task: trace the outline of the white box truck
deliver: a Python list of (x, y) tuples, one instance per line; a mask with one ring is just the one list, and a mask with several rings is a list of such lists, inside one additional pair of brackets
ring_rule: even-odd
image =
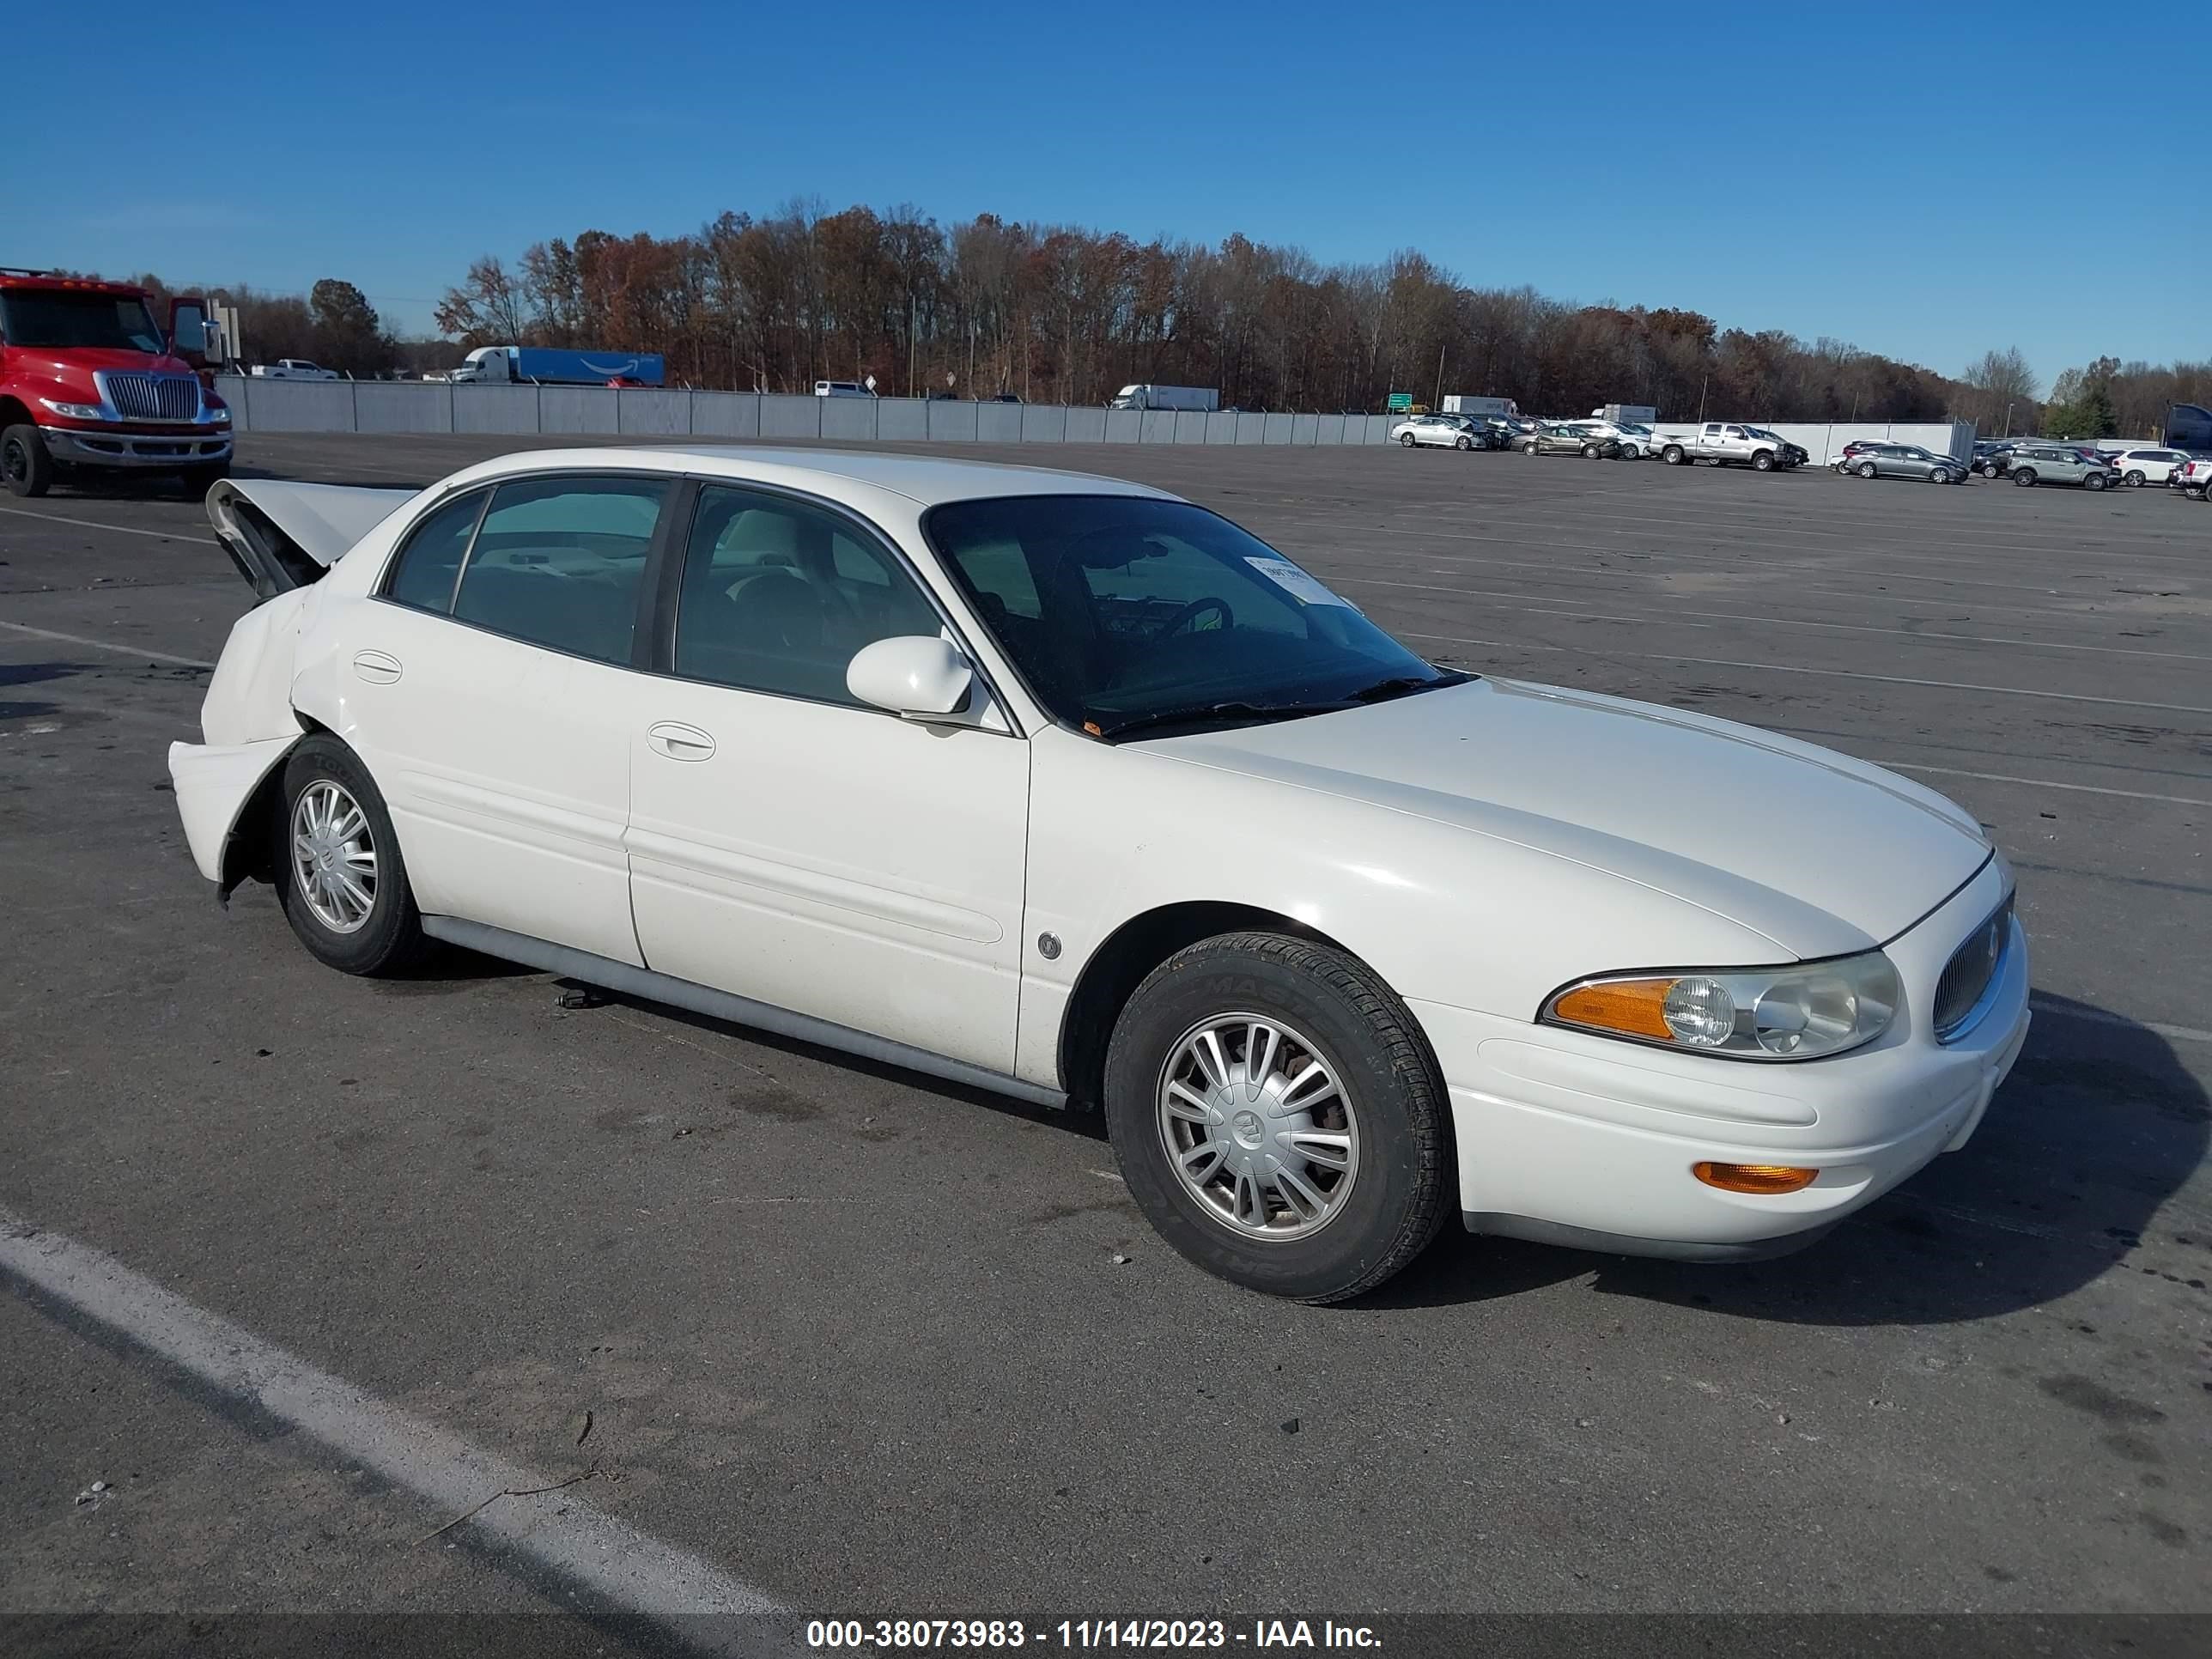
[(1517, 404), (1514, 399), (1498, 397), (1448, 394), (1442, 398), (1441, 412), (1480, 416), (1519, 415)]
[(1656, 409), (1653, 406), (1613, 404), (1605, 405), (1592, 411), (1591, 419), (1600, 419), (1615, 422), (1651, 426), (1657, 422)]
[(1218, 409), (1219, 395), (1218, 389), (1139, 383), (1123, 386), (1107, 405), (1113, 410), (1148, 410), (1213, 411)]

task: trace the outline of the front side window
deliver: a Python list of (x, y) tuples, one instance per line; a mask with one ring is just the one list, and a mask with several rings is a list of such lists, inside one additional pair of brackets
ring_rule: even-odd
[(460, 568), (489, 492), (477, 489), (455, 497), (435, 508), (416, 526), (401, 548), (386, 587), (386, 597), (407, 605), (449, 615)]
[(677, 614), (673, 669), (681, 677), (739, 689), (860, 707), (846, 686), (847, 666), (862, 647), (889, 637), (939, 635), (944, 621), (895, 557), (848, 520), (826, 510), (775, 495), (711, 485), (701, 490), (686, 551)]
[(157, 355), (165, 349), (163, 338), (142, 299), (85, 290), (16, 289), (0, 294), (0, 333), (10, 345), (25, 348), (112, 349)]
[(1138, 497), (1034, 495), (945, 504), (929, 514), (925, 530), (945, 565), (1037, 696), (1060, 721), (1107, 738), (1137, 728), (1231, 724), (1330, 711), (1467, 678), (1423, 662), (1303, 569), (1231, 521), (1189, 503)]
[(647, 552), (671, 484), (659, 480), (568, 477), (520, 481), (499, 486), (485, 512), (462, 573), (453, 613), (456, 618), (520, 640), (601, 662), (627, 664), (631, 659), (636, 616)]

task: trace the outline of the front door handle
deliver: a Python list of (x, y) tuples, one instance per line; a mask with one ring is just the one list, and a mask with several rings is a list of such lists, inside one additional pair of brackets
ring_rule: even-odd
[(370, 684), (386, 684), (395, 683), (401, 678), (403, 671), (399, 660), (388, 653), (376, 650), (364, 650), (355, 653), (352, 665), (357, 678)]
[(659, 753), (674, 759), (690, 762), (705, 761), (715, 752), (715, 742), (709, 734), (696, 727), (679, 723), (663, 721), (649, 726), (647, 735), (648, 744)]

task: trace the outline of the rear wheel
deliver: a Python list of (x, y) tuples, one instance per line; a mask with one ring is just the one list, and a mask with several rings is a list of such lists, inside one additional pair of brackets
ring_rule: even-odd
[(274, 833), (277, 895), (295, 933), (318, 960), (351, 975), (376, 975), (399, 970), (420, 955), (426, 943), (398, 846), (381, 794), (354, 752), (334, 737), (319, 733), (304, 738), (287, 758)]
[(1275, 933), (1223, 935), (1188, 947), (1152, 972), (1122, 1009), (1110, 1041), (1103, 1091), (1109, 1133), (1130, 1193), (1163, 1237), (1195, 1265), (1249, 1288), (1315, 1304), (1340, 1300), (1383, 1283), (1431, 1240), (1453, 1201), (1449, 1110), (1433, 1059), (1404, 1004), (1363, 964), (1332, 947)]
[(1523, 453), (1533, 458), (1539, 453), (1539, 446), (1535, 441), (1530, 440), (1522, 446)]
[(1662, 456), (1662, 461), (1668, 465), (1680, 465), (1685, 459), (1683, 451), (1680, 445), (1669, 444), (1663, 449)]
[(9, 493), (20, 497), (42, 496), (49, 491), (54, 477), (54, 465), (35, 426), (21, 423), (0, 432), (0, 479)]

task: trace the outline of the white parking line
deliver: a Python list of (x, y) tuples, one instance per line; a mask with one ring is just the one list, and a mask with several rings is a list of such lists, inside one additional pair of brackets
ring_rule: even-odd
[[(95, 1249), (35, 1226), (0, 1206), (0, 1273), (10, 1274), (226, 1395), (284, 1423), (421, 1497), (440, 1516), (458, 1516), (494, 1496), (552, 1486), (556, 1477), (517, 1466), (383, 1401), (174, 1294)], [(595, 1508), (574, 1485), (538, 1497), (504, 1496), (458, 1523), (629, 1613), (663, 1624), (687, 1646), (706, 1644), (732, 1652), (762, 1650), (783, 1640), (763, 1621), (698, 1621), (702, 1615), (780, 1614), (780, 1604), (696, 1556), (648, 1535)]]
[[(1595, 649), (1586, 653), (1607, 659), (1632, 659), (1735, 668), (1936, 689), (1944, 689), (2104, 706), (2143, 708), (2168, 713), (2212, 716), (2212, 707), (2173, 704), (2133, 698), (2100, 696), (1995, 685), (1746, 660), (1711, 659), (1672, 653)], [(1470, 643), (1493, 643), (1437, 634), (1401, 630), (1405, 638)]]
[(0, 629), (38, 638), (59, 641), (114, 653), (198, 669), (212, 670), (217, 665), (212, 662), (175, 655), (138, 646), (113, 642), (0, 620)]
[(178, 532), (164, 532), (142, 529), (29, 509), (0, 507), (0, 514), (37, 519), (52, 522), (169, 541), (193, 542), (218, 546), (222, 544), (215, 538)]
[(2023, 777), (1884, 759), (1876, 763), (1893, 770), (1916, 772), (2065, 791), (2186, 805), (2212, 810), (2212, 800)]

